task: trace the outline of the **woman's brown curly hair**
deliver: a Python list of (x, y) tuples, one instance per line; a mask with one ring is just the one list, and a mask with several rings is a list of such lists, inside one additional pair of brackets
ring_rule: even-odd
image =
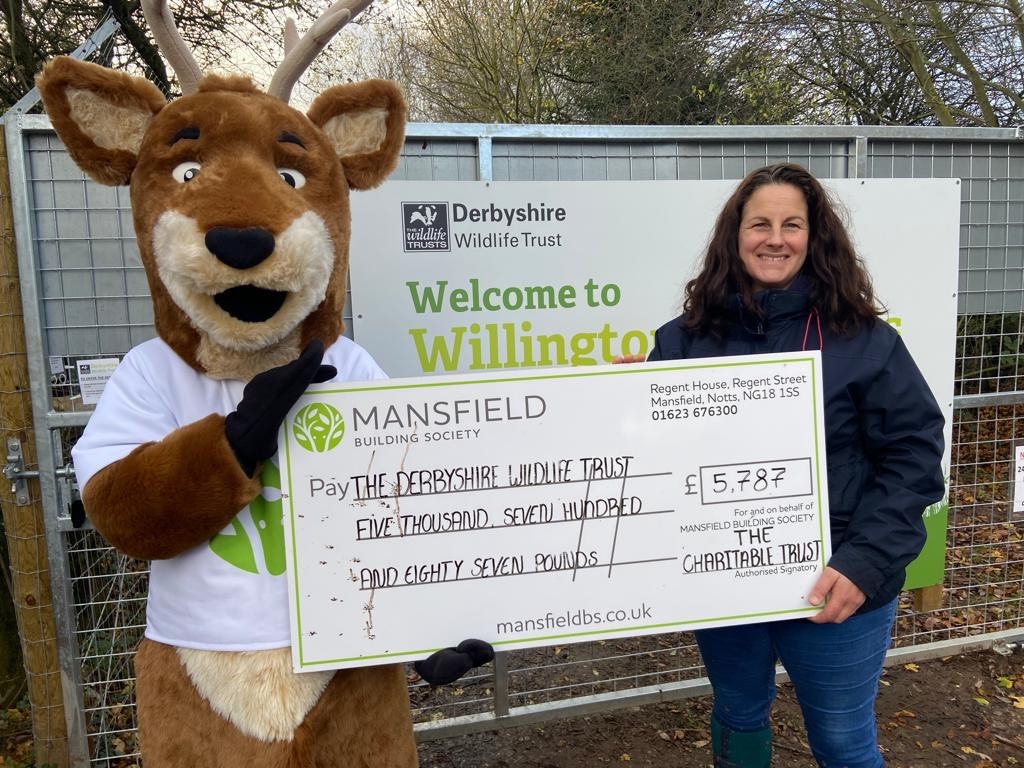
[(754, 170), (745, 177), (727, 201), (719, 215), (698, 276), (687, 283), (684, 296), (687, 328), (721, 337), (728, 317), (728, 300), (738, 292), (746, 309), (758, 316), (762, 311), (754, 300), (754, 286), (741, 261), (738, 250), (738, 233), (745, 205), (756, 189), (768, 184), (790, 184), (802, 192), (808, 208), (809, 239), (806, 260), (801, 272), (811, 280), (810, 301), (833, 330), (844, 335), (854, 332), (859, 326), (880, 316), (882, 311), (874, 296), (870, 276), (857, 254), (829, 195), (819, 182), (803, 167), (790, 163), (779, 163)]

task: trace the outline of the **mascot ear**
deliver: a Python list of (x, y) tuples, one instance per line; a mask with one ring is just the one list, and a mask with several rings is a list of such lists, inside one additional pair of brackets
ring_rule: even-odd
[(138, 151), (144, 134), (154, 115), (165, 106), (166, 100), (158, 88), (147, 80), (93, 64), (65, 57), (58, 57), (49, 62), (37, 79), (44, 106), (58, 135), (79, 167), (97, 182), (108, 185), (122, 185), (127, 183), (136, 164)]
[(378, 186), (396, 166), (404, 139), (406, 106), (398, 87), (390, 81), (371, 80), (358, 83), (334, 86), (323, 92), (311, 105), (308, 116), (327, 136), (340, 160), (349, 184), (354, 189), (363, 190)]

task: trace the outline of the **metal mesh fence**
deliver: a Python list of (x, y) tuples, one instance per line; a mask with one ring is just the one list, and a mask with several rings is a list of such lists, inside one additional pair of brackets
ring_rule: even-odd
[[(50, 363), (56, 376), (74, 377), (78, 358), (123, 355), (128, 349), (154, 336), (152, 307), (146, 278), (135, 242), (127, 188), (103, 186), (86, 180), (53, 134), (29, 134), (26, 146), (26, 159), (36, 225), (34, 249), (38, 255), (38, 269), (48, 355), (64, 359)], [(77, 409), (74, 386), (60, 405), (70, 410)]]
[[(1021, 628), (1023, 557), (1019, 521), (1012, 516), (1012, 469), (1015, 440), (1024, 434), (1024, 390), (1020, 368), (1024, 311), (1024, 146), (1007, 133), (982, 139), (934, 129), (917, 138), (879, 132), (869, 140), (816, 129), (764, 129), (767, 138), (722, 131), (612, 133), (601, 129), (553, 130), (549, 138), (537, 138), (540, 128), (494, 134), (488, 127), (412, 126), (395, 178), (438, 180), (609, 180), (738, 179), (755, 167), (782, 159), (801, 163), (821, 177), (955, 177), (962, 178), (960, 300), (945, 593), (939, 610), (915, 612), (908, 594), (900, 600), (895, 645), (913, 648)], [(77, 363), (84, 359), (120, 356), (154, 334), (148, 290), (132, 232), (127, 191), (100, 187), (82, 178), (44, 121), (26, 123), (22, 146), (39, 292), (41, 346), (48, 357), (44, 397), (53, 416), (55, 464), (62, 467), (87, 415), (77, 383)], [(439, 691), (415, 684), (410, 689), (416, 719), (425, 738), (464, 729), (528, 707), (533, 718), (636, 702), (649, 694), (681, 696), (707, 689), (691, 634), (677, 633), (650, 637), (590, 642), (502, 654), (494, 668)], [(74, 654), (90, 763), (121, 768), (138, 762), (131, 658), (144, 626), (147, 566), (114, 553), (94, 532), (73, 530), (68, 519), (69, 487), (57, 482), (53, 504), (68, 581), (70, 640), (62, 652)]]
[(133, 659), (135, 648), (141, 640), (145, 624), (145, 604), (148, 570), (146, 563), (129, 559), (111, 549), (99, 535), (92, 531), (73, 531), (65, 535), (65, 544), (70, 562), (75, 611), (75, 627), (84, 696), (84, 715), (93, 745), (93, 759), (116, 766), (119, 758), (137, 755)]
[(848, 177), (851, 158), (849, 141), (795, 141), (787, 140), (754, 142), (718, 141), (615, 141), (578, 142), (520, 142), (501, 144), (494, 146), (494, 180), (561, 180), (565, 181), (616, 180), (739, 179), (751, 170), (770, 163), (788, 161), (799, 162), (820, 178)]

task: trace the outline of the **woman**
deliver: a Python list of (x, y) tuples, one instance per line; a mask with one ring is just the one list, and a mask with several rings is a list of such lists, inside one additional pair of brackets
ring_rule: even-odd
[(874, 701), (906, 567), (924, 545), (923, 510), (943, 497), (945, 488), (940, 463), (943, 450), (943, 417), (927, 385), (898, 334), (880, 316), (869, 278), (825, 190), (805, 169), (792, 164), (779, 164), (752, 171), (727, 201), (718, 218), (700, 274), (686, 285), (683, 315), (658, 329), (650, 361), (820, 349), (822, 355), (832, 557), (807, 599), (823, 610), (813, 618), (696, 631), (695, 635), (714, 691), (712, 738), (715, 767), (766, 768), (771, 762), (770, 710), (775, 694), (774, 669), (780, 659), (790, 676), (804, 715), (813, 756), (825, 768), (874, 768), (885, 765), (877, 746)]

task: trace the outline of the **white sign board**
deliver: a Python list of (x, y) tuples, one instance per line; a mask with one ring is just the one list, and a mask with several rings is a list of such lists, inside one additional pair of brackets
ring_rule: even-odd
[(1013, 473), (1014, 481), (1013, 512), (1014, 516), (1019, 518), (1024, 512), (1024, 445), (1019, 445), (1014, 448), (1015, 461)]
[(76, 364), (80, 391), (83, 404), (94, 405), (98, 402), (107, 382), (120, 362), (118, 358), (102, 358), (100, 359), (88, 359), (78, 360)]
[(830, 554), (825, 479), (820, 354), (800, 352), (781, 355), (316, 385), (302, 397), (286, 420), (280, 449), (295, 667), (298, 671), (412, 660), (471, 636), (508, 648), (806, 616), (816, 610), (805, 599)]
[[(602, 363), (619, 354), (648, 352), (654, 330), (679, 313), (685, 282), (695, 275), (715, 219), (737, 181), (535, 182), (392, 182), (353, 197), (351, 260), (353, 335), (392, 377)], [(952, 407), (959, 228), (960, 184), (958, 179), (838, 179), (825, 182), (848, 215), (849, 231), (873, 278), (874, 287), (941, 404)]]

